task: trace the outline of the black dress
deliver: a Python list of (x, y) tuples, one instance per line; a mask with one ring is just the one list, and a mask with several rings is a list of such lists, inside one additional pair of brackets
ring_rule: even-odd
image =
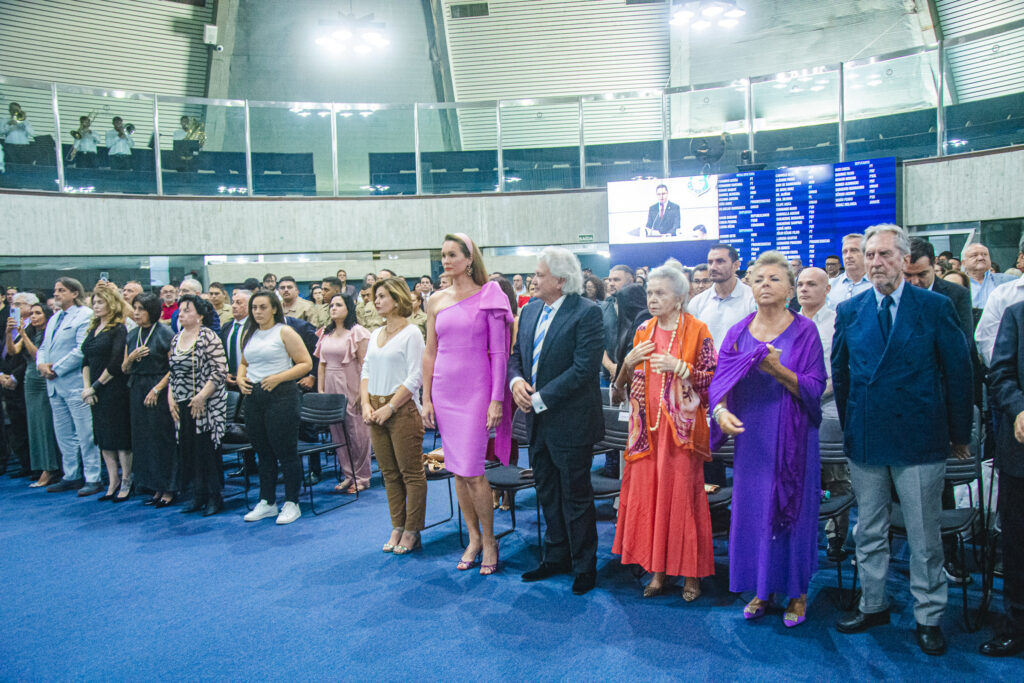
[(91, 406), (93, 422), (94, 441), (101, 450), (114, 451), (130, 451), (132, 447), (129, 413), (129, 395), (126, 377), (121, 369), (126, 341), (126, 327), (122, 324), (118, 324), (97, 334), (90, 332), (82, 343), (83, 363), (90, 371), (90, 381), (96, 383), (105, 369), (113, 377), (108, 383), (96, 386), (97, 403)]
[(126, 354), (141, 346), (148, 346), (149, 354), (133, 362), (128, 372), (133, 460), (133, 470), (137, 486), (154, 491), (175, 493), (179, 491), (179, 461), (175, 436), (175, 426), (169, 410), (166, 387), (158, 396), (156, 406), (146, 407), (144, 401), (148, 393), (168, 373), (168, 356), (173, 333), (167, 325), (157, 323), (146, 329), (138, 328), (127, 334)]

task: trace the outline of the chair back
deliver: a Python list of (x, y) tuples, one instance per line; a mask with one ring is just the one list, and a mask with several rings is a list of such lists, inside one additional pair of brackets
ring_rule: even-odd
[(966, 484), (980, 478), (981, 473), (980, 468), (980, 462), (976, 455), (972, 455), (967, 459), (963, 460), (956, 458), (947, 458), (945, 470), (945, 480), (954, 485)]
[(516, 408), (512, 421), (512, 438), (516, 440), (521, 448), (529, 445), (530, 435), (528, 427), (528, 420), (526, 415), (521, 411)]
[(625, 450), (627, 446), (629, 433), (628, 406), (606, 406), (602, 408), (605, 430), (603, 443), (608, 449)]
[(326, 427), (345, 421), (347, 414), (347, 396), (343, 394), (333, 394), (307, 393), (302, 396), (300, 415), (301, 420), (317, 427)]
[(735, 450), (735, 445), (732, 437), (729, 437), (727, 441), (718, 449), (712, 452), (712, 459), (716, 461), (722, 462), (727, 466), (732, 466)]

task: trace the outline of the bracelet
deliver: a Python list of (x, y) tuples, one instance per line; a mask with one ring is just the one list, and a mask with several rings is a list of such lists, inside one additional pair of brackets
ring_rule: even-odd
[(715, 421), (718, 422), (719, 415), (723, 412), (728, 411), (723, 405), (719, 404), (713, 409), (712, 416)]
[(397, 413), (397, 410), (392, 402), (390, 402), (386, 405), (391, 409), (393, 415)]

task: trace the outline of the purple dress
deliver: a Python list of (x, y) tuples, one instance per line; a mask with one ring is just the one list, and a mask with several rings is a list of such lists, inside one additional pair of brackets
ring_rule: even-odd
[(445, 468), (456, 475), (469, 477), (483, 475), (489, 435), (486, 423), (487, 410), (492, 400), (503, 401), (502, 420), (495, 433), (495, 454), (505, 466), (509, 461), (513, 405), (506, 380), (512, 317), (508, 299), (496, 282), (487, 282), (479, 292), (438, 312), (435, 321), (437, 349), (432, 378), (431, 399), (445, 457)]
[[(793, 397), (781, 383), (756, 366), (767, 353), (765, 343), (756, 340), (748, 330), (755, 313), (731, 328), (723, 343), (719, 366), (710, 392), (713, 406), (726, 395), (728, 408), (744, 423), (745, 431), (734, 438), (733, 492), (729, 552), (730, 591), (736, 592), (753, 591), (764, 601), (777, 592), (794, 599), (807, 592), (810, 579), (817, 567), (817, 535), (820, 500), (820, 473), (818, 429), (821, 420), (820, 399), (827, 381), (822, 348), (815, 323), (797, 313), (787, 329), (770, 343), (781, 351), (780, 363), (797, 374), (800, 397)], [(712, 424), (712, 447), (724, 441), (716, 423)]]

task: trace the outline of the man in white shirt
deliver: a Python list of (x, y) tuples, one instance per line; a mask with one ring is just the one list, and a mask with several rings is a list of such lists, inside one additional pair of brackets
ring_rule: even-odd
[(131, 135), (126, 130), (121, 117), (114, 117), (112, 121), (113, 129), (106, 133), (105, 141), (108, 152), (109, 165), (112, 170), (132, 170), (131, 157), (134, 142)]
[(76, 168), (95, 168), (97, 164), (97, 148), (100, 141), (91, 128), (91, 121), (88, 116), (81, 116), (76, 139), (72, 146), (73, 151), (71, 159), (75, 162)]
[(515, 293), (517, 297), (526, 295), (528, 293), (526, 289), (524, 284), (524, 280), (522, 275), (517, 273), (518, 274), (513, 275), (512, 282), (513, 288)]
[(738, 279), (737, 274), (740, 264), (738, 253), (731, 245), (717, 244), (708, 249), (708, 266), (710, 277), (714, 285), (692, 299), (687, 306), (687, 311), (707, 325), (717, 352), (729, 329), (756, 309), (755, 301), (750, 287)]
[(987, 247), (979, 243), (968, 245), (964, 252), (963, 270), (967, 273), (971, 281), (972, 307), (980, 309), (984, 309), (991, 293), (997, 286), (1013, 280), (1014, 276), (1001, 273), (993, 273), (991, 269), (992, 265), (989, 251)]
[(828, 297), (828, 304), (834, 311), (839, 304), (872, 287), (871, 281), (867, 278), (863, 251), (861, 247), (863, 235), (859, 233), (850, 233), (843, 238), (842, 247), (842, 258), (845, 272), (841, 273), (830, 281), (831, 290)]
[[(1004, 312), (1010, 306), (1024, 300), (1024, 278), (1015, 278), (998, 285), (988, 296), (982, 313), (974, 334), (978, 352), (986, 366), (991, 366), (992, 357), (995, 341)], [(1024, 237), (1019, 242), (1019, 253), (1024, 254)]]
[(4, 137), (4, 149), (8, 163), (21, 163), (26, 164), (31, 163), (31, 156), (29, 145), (34, 135), (34, 131), (23, 110), (18, 102), (11, 102), (9, 106), (10, 119), (0, 126), (0, 137)]

